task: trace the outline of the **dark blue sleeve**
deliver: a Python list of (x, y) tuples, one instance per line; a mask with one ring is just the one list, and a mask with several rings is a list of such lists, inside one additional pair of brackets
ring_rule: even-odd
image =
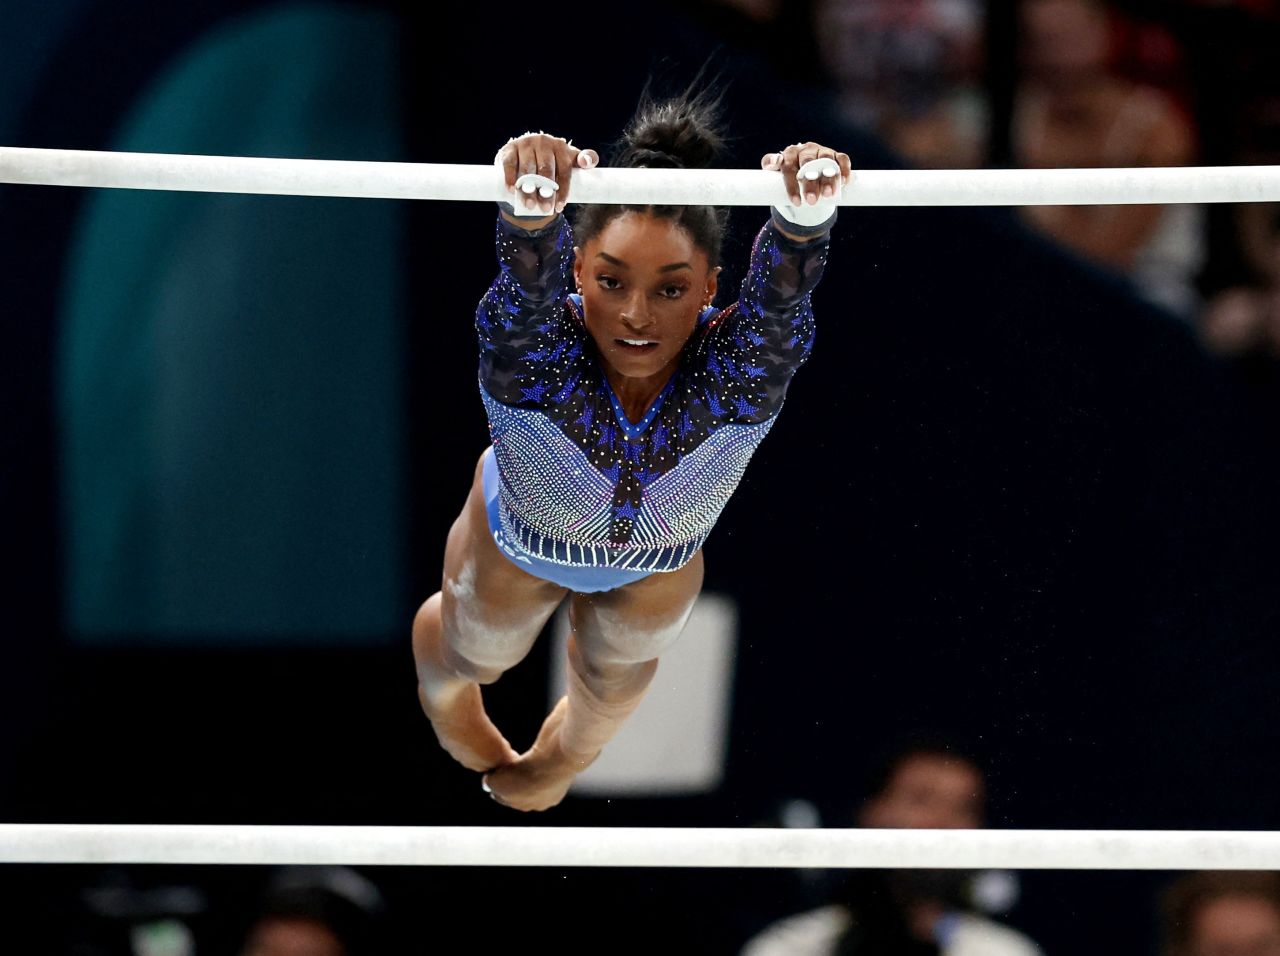
[(712, 320), (704, 345), (709, 397), (728, 413), (727, 421), (749, 423), (767, 420), (781, 407), (789, 381), (810, 355), (816, 333), (810, 295), (822, 276), (829, 252), (829, 233), (803, 243), (786, 237), (770, 222), (761, 229), (753, 244), (749, 273), (742, 283), (738, 301)]
[(499, 273), (476, 309), (476, 329), (480, 346), (480, 380), (492, 397), (504, 403), (538, 408), (544, 404), (546, 378), (550, 366), (564, 362), (567, 353), (581, 354), (583, 331), (565, 306), (571, 279), (573, 232), (566, 218), (562, 214), (538, 231), (527, 231), (498, 216), (496, 243)]

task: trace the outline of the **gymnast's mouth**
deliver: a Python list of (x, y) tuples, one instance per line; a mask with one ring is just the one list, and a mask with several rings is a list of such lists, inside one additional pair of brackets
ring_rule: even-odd
[(659, 343), (653, 340), (641, 339), (618, 338), (614, 341), (625, 351), (635, 353), (643, 353), (657, 348)]

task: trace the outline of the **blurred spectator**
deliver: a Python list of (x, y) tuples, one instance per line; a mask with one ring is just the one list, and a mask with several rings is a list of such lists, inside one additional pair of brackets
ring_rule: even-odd
[[(1217, 353), (1232, 357), (1250, 356), (1280, 358), (1280, 204), (1249, 203), (1235, 205), (1231, 211), (1231, 222), (1241, 261), (1239, 274), (1210, 297), (1202, 315), (1201, 330), (1206, 344)], [(1236, 162), (1244, 164), (1280, 164), (1280, 95), (1258, 97), (1254, 107), (1247, 114), (1250, 120)]]
[(1191, 112), (1189, 104), (1195, 97), (1197, 84), (1193, 83), (1187, 51), (1169, 26), (1140, 17), (1137, 9), (1112, 9), (1109, 13), (1111, 40), (1111, 64), (1114, 73), (1141, 84), (1158, 87)]
[(346, 868), (297, 868), (283, 870), (270, 884), (259, 905), (240, 952), (240, 956), (372, 956), (386, 952), (383, 899), (381, 893), (369, 880)]
[[(945, 956), (1034, 956), (1041, 951), (1027, 937), (977, 912), (975, 897), (982, 895), (974, 872), (959, 870), (910, 870), (902, 871), (851, 871), (833, 895), (833, 903), (774, 923), (746, 943), (742, 956), (834, 956), (838, 954), (882, 956), (941, 954)], [(986, 785), (983, 773), (971, 759), (941, 745), (915, 744), (895, 753), (873, 778), (870, 794), (856, 814), (858, 826), (889, 828), (978, 828), (984, 825)]]
[[(66, 937), (65, 951), (81, 956), (195, 956), (198, 950), (197, 940), (208, 921), (210, 908), (204, 890), (192, 885), (174, 885), (162, 879), (157, 884), (136, 871), (114, 867), (94, 876), (80, 891), (81, 907), (61, 907), (59, 913), (59, 929)], [(40, 946), (30, 951), (53, 952), (52, 947)]]
[(816, 0), (814, 29), (825, 70), (846, 118), (879, 134), (911, 163), (927, 168), (971, 168), (984, 164), (989, 118), (981, 83), (984, 5), (981, 0)]
[[(1241, 285), (1222, 290), (1213, 295), (1205, 309), (1201, 321), (1203, 339), (1213, 351), (1228, 357), (1280, 358), (1280, 283), (1274, 277), (1264, 286)], [(1280, 265), (1280, 239), (1275, 250), (1276, 261)]]
[[(1114, 68), (1116, 41), (1111, 14), (1100, 0), (1027, 0), (1021, 10), (1021, 45), (1022, 71), (1012, 131), (1014, 157), (1018, 165), (1029, 168), (1178, 166), (1191, 162), (1196, 154), (1192, 122), (1175, 100), (1156, 86), (1125, 77)], [(1195, 282), (1205, 259), (1203, 215), (1199, 207), (1188, 205), (1111, 205), (1107, 206), (1038, 206), (1025, 209), (1027, 219), (1047, 234), (1099, 264), (1131, 277), (1141, 295), (1190, 321), (1200, 304)]]
[(1164, 898), (1164, 956), (1277, 956), (1280, 952), (1280, 874), (1268, 872), (1226, 872), (1195, 873), (1184, 876), (1170, 887)]

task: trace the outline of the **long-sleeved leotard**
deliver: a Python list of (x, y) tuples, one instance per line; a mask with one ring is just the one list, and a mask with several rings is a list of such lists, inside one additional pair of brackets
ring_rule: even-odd
[(781, 408), (790, 379), (809, 356), (815, 336), (810, 294), (822, 274), (830, 242), (827, 235), (802, 243), (793, 242), (768, 222), (757, 235), (738, 301), (724, 310), (705, 309), (683, 351), (675, 374), (639, 423), (630, 424), (606, 377), (603, 360), (583, 322), (581, 297), (569, 294), (574, 236), (564, 215), (532, 233), (499, 218), (496, 232), (500, 273), (478, 307), (476, 323), (481, 349), (479, 378), (498, 467), (503, 538), (537, 558), (561, 565), (673, 571), (689, 561), (702, 545)]

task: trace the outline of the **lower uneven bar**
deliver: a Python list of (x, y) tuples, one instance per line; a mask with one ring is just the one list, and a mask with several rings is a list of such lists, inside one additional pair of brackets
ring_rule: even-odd
[(1046, 869), (1111, 870), (1280, 870), (1280, 833), (1260, 831), (919, 830), (863, 829), (454, 827), (0, 824), (0, 863), (143, 864), (246, 864), (552, 867)]

